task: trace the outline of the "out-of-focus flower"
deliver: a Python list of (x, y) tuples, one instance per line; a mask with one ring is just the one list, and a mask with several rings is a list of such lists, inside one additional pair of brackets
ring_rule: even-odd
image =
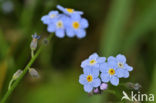
[(134, 69), (126, 63), (126, 57), (123, 55), (119, 54), (115, 57), (110, 56), (108, 59), (108, 63), (110, 61), (115, 61), (116, 63), (116, 65), (119, 70), (118, 74), (120, 75), (118, 75), (121, 79), (121, 77), (128, 78), (129, 76), (129, 71), (132, 71)]
[(118, 71), (117, 73), (118, 69), (116, 67), (115, 62), (111, 61), (107, 62), (109, 63), (105, 63), (101, 64), (100, 69), (100, 70), (102, 73), (101, 74), (101, 78), (103, 82), (109, 82), (110, 81), (112, 85), (117, 86), (119, 83)]
[(14, 7), (14, 6), (13, 2), (9, 1), (6, 1), (2, 3), (2, 9), (4, 13), (9, 13), (13, 11)]
[(36, 50), (38, 41), (39, 38), (40, 40), (40, 36), (39, 36), (35, 33), (36, 34), (32, 35), (32, 41), (30, 45), (31, 50), (34, 50), (32, 51)]
[(82, 37), (83, 39), (86, 35), (86, 30), (84, 29), (88, 28), (88, 21), (80, 16), (84, 13), (80, 11), (75, 11), (74, 9), (66, 8), (63, 7), (59, 5), (56, 7), (64, 13), (59, 14), (59, 12), (57, 11), (53, 11), (49, 12), (49, 14), (42, 17), (41, 20), (44, 23), (42, 24), (47, 24), (48, 28), (47, 26), (47, 31), (51, 33), (55, 33), (55, 34), (58, 38), (62, 38), (65, 37), (65, 33), (68, 37), (71, 37), (69, 38), (76, 36), (81, 39)]
[(84, 68), (87, 66), (91, 67), (95, 69), (99, 70), (99, 68), (100, 64), (105, 63), (106, 58), (104, 57), (99, 57), (97, 53), (94, 53), (90, 55), (89, 58), (83, 61), (82, 60), (81, 67)]
[(100, 86), (101, 82), (99, 78), (98, 79), (99, 73), (97, 72), (95, 72), (89, 68), (86, 68), (83, 75), (82, 73), (79, 78), (79, 80), (80, 84), (84, 85), (84, 90), (89, 93), (90, 92), (92, 91), (94, 87), (96, 87)]
[(58, 18), (53, 21), (53, 23), (49, 24), (48, 27), (48, 31), (52, 33), (53, 32), (55, 32), (56, 36), (60, 38), (63, 38), (65, 36), (66, 22), (68, 21), (68, 17), (64, 15), (59, 15)]
[(69, 19), (68, 25), (66, 29), (67, 36), (70, 37), (74, 37), (75, 35), (79, 38), (84, 38), (86, 36), (86, 32), (85, 29), (88, 28), (88, 24), (89, 25), (87, 20), (83, 18), (77, 18), (71, 17), (73, 18)]
[(108, 84), (104, 83), (103, 82), (100, 86), (100, 90), (106, 90), (108, 88)]
[(81, 11), (75, 11), (74, 9), (70, 8), (65, 8), (60, 5), (57, 5), (57, 8), (64, 13), (71, 16), (76, 14), (81, 15), (84, 13)]

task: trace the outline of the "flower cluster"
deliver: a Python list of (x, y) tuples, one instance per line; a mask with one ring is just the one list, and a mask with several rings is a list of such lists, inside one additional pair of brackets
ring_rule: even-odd
[(84, 18), (81, 17), (83, 13), (84, 12), (74, 10), (74, 9), (69, 8), (65, 8), (59, 5), (57, 5), (57, 8), (61, 11), (63, 12), (60, 15), (58, 11), (50, 11), (48, 15), (43, 16), (41, 19), (44, 24), (47, 24), (48, 28), (47, 26), (47, 31), (51, 33), (55, 32), (55, 35), (60, 38), (62, 38), (66, 35), (65, 34), (69, 37), (72, 37), (77, 36), (79, 38), (84, 38), (86, 36), (86, 32), (85, 29), (88, 28), (88, 21)]
[(116, 86), (119, 84), (119, 78), (128, 78), (129, 76), (129, 72), (133, 70), (133, 68), (126, 63), (126, 59), (124, 55), (119, 54), (115, 57), (111, 56), (106, 59), (105, 57), (99, 57), (97, 53), (95, 53), (90, 56), (89, 57), (88, 59), (84, 60), (81, 64), (81, 66), (83, 69), (84, 74), (81, 74), (79, 78), (79, 80), (80, 84), (84, 85), (84, 90), (89, 93), (93, 91), (93, 92), (96, 91), (97, 93), (97, 89), (98, 87), (101, 91), (102, 90), (106, 89), (108, 81), (109, 82), (113, 85)]

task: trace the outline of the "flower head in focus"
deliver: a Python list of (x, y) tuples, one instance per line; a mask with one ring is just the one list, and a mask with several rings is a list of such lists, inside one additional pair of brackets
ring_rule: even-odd
[(100, 64), (105, 63), (106, 58), (104, 57), (99, 57), (97, 53), (94, 53), (90, 55), (88, 59), (84, 60), (81, 64), (81, 67), (84, 68), (87, 66), (91, 67), (95, 69), (99, 70), (99, 68)]
[(116, 67), (115, 62), (110, 61), (110, 62), (105, 63), (100, 66), (100, 70), (102, 73), (101, 74), (101, 78), (103, 82), (109, 82), (110, 81), (112, 85), (118, 86), (117, 85), (119, 84), (118, 69)]
[(129, 71), (132, 71), (134, 69), (126, 63), (126, 57), (123, 55), (119, 54), (115, 57), (110, 56), (108, 59), (108, 63), (110, 61), (114, 61), (115, 63), (115, 64), (119, 70), (120, 71), (119, 74), (120, 79), (121, 77), (128, 78), (129, 76)]
[[(110, 82), (112, 85), (117, 86), (119, 85), (119, 78), (123, 77), (126, 78), (127, 74), (124, 72), (122, 71), (124, 70), (128, 72), (128, 76), (129, 76), (129, 72), (127, 71), (132, 71), (130, 70), (134, 69), (126, 64), (126, 60), (125, 56), (121, 55), (122, 54), (117, 55), (117, 57), (110, 56), (107, 60), (107, 62), (105, 57), (101, 57), (96, 53), (94, 53), (90, 55), (89, 58), (83, 61), (82, 60), (81, 66), (83, 69), (84, 74), (80, 75), (79, 82), (84, 85), (84, 90), (87, 92), (94, 94), (102, 94), (100, 93), (108, 88), (108, 84), (106, 83)], [(99, 86), (99, 82), (94, 82), (93, 81), (93, 78), (98, 78), (99, 81), (100, 79), (100, 84)], [(95, 85), (97, 86), (92, 86)], [(93, 83), (92, 85), (92, 81)]]
[(102, 81), (98, 78), (99, 74), (98, 72), (95, 72), (89, 68), (86, 68), (84, 72), (85, 73), (80, 75), (79, 80), (80, 84), (84, 85), (84, 90), (89, 93), (90, 92), (92, 91), (94, 87), (96, 87), (100, 86), (101, 82)]
[(87, 20), (83, 18), (70, 17), (72, 18), (70, 20), (69, 18), (68, 26), (66, 30), (67, 36), (70, 37), (74, 37), (75, 35), (79, 38), (84, 38), (86, 36), (86, 32), (85, 29), (88, 28), (88, 24), (89, 25)]

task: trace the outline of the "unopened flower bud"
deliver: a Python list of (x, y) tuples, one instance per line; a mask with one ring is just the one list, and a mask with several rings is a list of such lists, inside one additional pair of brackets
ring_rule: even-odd
[(15, 80), (21, 75), (23, 71), (19, 69), (19, 70), (16, 71), (13, 75), (12, 79)]
[(101, 91), (102, 90), (106, 90), (108, 88), (108, 84), (104, 83), (103, 82), (100, 86)]
[(136, 84), (129, 82), (127, 83), (127, 87), (135, 90), (139, 90), (142, 86), (138, 83), (134, 83)]
[(32, 35), (32, 39), (33, 38), (31, 43), (30, 46), (31, 50), (34, 50), (32, 51), (36, 50), (38, 41), (39, 38), (40, 40), (40, 36), (39, 36), (35, 33), (36, 34)]
[(93, 91), (94, 94), (100, 94), (102, 92), (98, 89), (100, 88), (95, 88)]
[(38, 79), (40, 77), (39, 74), (36, 69), (32, 68), (30, 68), (29, 71), (30, 74), (33, 78)]
[(134, 83), (134, 88), (135, 90), (139, 90), (141, 87), (142, 86), (138, 83), (136, 83), (135, 85)]
[(47, 45), (49, 41), (47, 40), (49, 39), (45, 38), (43, 40), (43, 44), (46, 45)]

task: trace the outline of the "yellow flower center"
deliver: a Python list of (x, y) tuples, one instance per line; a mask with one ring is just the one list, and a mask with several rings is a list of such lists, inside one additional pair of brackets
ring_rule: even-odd
[(62, 21), (58, 21), (56, 24), (58, 28), (63, 28), (63, 22)]
[(73, 13), (74, 11), (74, 10), (70, 8), (66, 8), (66, 11), (70, 13)]
[(111, 68), (110, 68), (108, 72), (110, 75), (114, 75), (115, 74), (115, 70)]
[(95, 61), (94, 59), (90, 61), (90, 64), (93, 65), (97, 62)]
[(80, 25), (79, 22), (73, 22), (72, 26), (73, 26), (74, 29), (78, 29)]
[(51, 14), (50, 17), (50, 18), (54, 18), (56, 15), (55, 14)]
[(123, 68), (123, 64), (122, 63), (118, 63), (118, 67)]
[(92, 82), (93, 78), (92, 75), (88, 75), (87, 77), (87, 81), (90, 82)]

